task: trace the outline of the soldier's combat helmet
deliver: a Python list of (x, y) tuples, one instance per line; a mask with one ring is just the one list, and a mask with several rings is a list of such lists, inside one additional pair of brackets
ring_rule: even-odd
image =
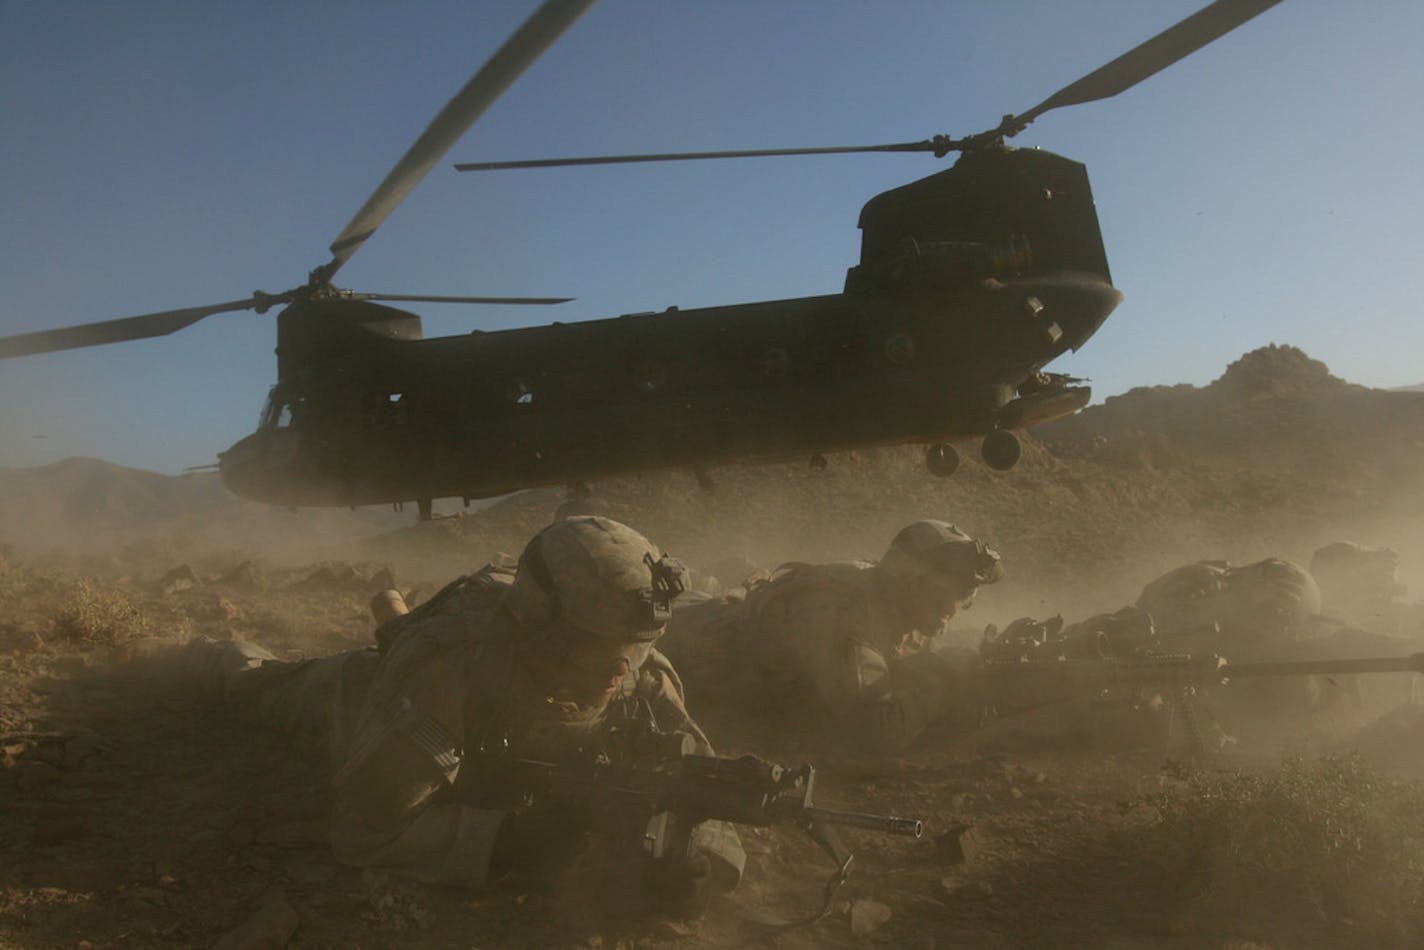
[(968, 596), (979, 586), (997, 581), (1003, 575), (998, 553), (950, 523), (936, 520), (922, 520), (905, 527), (895, 537), (877, 566), (892, 576), (924, 576), (943, 582)]
[(659, 636), (671, 612), (672, 601), (686, 586), (686, 571), (680, 562), (661, 553), (648, 539), (630, 527), (602, 516), (580, 516), (563, 519), (545, 528), (531, 540), (520, 557), (514, 581), (501, 602), (524, 626), (537, 628), (556, 623), (599, 637), (622, 641), (652, 641)]
[(1349, 541), (1337, 541), (1317, 549), (1311, 560), (1309, 570), (1318, 583), (1327, 606), (1333, 608), (1352, 601), (1374, 599), (1389, 600), (1404, 594), (1407, 588), (1398, 579), (1399, 554), (1390, 548), (1372, 547)]

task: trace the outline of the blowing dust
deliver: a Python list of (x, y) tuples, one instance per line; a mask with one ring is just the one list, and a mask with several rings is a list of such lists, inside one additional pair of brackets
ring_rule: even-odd
[[(395, 586), (413, 603), (494, 558), (516, 555), (565, 500), (562, 490), (533, 490), (416, 525), (413, 513), (269, 510), (228, 497), (211, 474), (170, 478), (85, 459), (0, 474), (0, 808), (16, 819), (0, 829), (0, 941), (18, 945), (105, 945), (139, 933), (145, 946), (207, 945), (261, 912), (293, 924), (311, 945), (551, 945), (724, 946), (752, 939), (731, 914), (714, 912), (698, 924), (608, 925), (564, 898), (499, 894), (473, 899), (333, 865), (319, 829), (327, 800), (322, 776), (288, 746), (204, 707), (168, 671), (160, 681), (112, 661), (199, 636), (256, 641), (283, 658), (322, 656), (371, 642), (370, 595)], [(1354, 387), (1291, 346), (1246, 353), (1209, 386), (1139, 389), (1032, 432), (1016, 469), (996, 473), (972, 458), (949, 480), (929, 475), (918, 447), (832, 454), (823, 470), (796, 463), (711, 470), (710, 485), (686, 472), (595, 483), (591, 506), (640, 530), (690, 567), (695, 588), (713, 597), (784, 561), (878, 560), (899, 528), (925, 517), (950, 521), (1000, 553), (1005, 575), (953, 619), (946, 641), (975, 650), (987, 626), (1062, 614), (1067, 624), (1134, 603), (1148, 582), (1179, 566), (1210, 559), (1241, 566), (1276, 557), (1305, 568), (1337, 541), (1393, 553), (1356, 574), (1320, 572), (1321, 612), (1367, 656), (1424, 651), (1424, 395)], [(851, 833), (864, 865), (827, 922), (777, 939), (780, 946), (1100, 945), (1122, 941), (1297, 946), (1404, 945), (1424, 938), (1424, 823), (1416, 806), (1424, 773), (1424, 707), (1412, 704), (1413, 676), (1320, 679), (1332, 701), (1309, 712), (1219, 723), (1237, 741), (1205, 765), (1184, 764), (1181, 745), (1119, 748), (1106, 744), (991, 753), (964, 735), (933, 735), (903, 755), (875, 761), (839, 753), (817, 759), (825, 803), (924, 817), (933, 837), (912, 845)], [(807, 841), (756, 830), (745, 835), (751, 864), (741, 901), (791, 909), (815, 904), (823, 860)]]

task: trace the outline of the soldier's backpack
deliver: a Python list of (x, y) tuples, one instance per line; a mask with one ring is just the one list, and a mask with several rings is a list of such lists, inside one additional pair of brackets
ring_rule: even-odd
[(755, 624), (767, 609), (787, 598), (810, 592), (838, 592), (853, 600), (864, 596), (864, 587), (856, 581), (871, 566), (869, 562), (854, 561), (819, 563), (790, 562), (781, 565), (769, 574), (757, 574), (747, 579), (747, 614)]
[(436, 616), (481, 612), (495, 609), (504, 593), (513, 584), (515, 569), (512, 564), (490, 563), (476, 572), (456, 578), (423, 603), (404, 614), (390, 619), (378, 626), (375, 635), (378, 650), (383, 656), (393, 644), (414, 623)]

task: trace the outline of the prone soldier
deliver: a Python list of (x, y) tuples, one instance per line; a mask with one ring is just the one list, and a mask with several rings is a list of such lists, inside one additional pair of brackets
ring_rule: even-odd
[[(345, 864), (386, 868), (424, 882), (481, 888), (506, 875), (544, 879), (575, 862), (594, 831), (589, 815), (565, 801), (537, 802), (509, 783), (529, 762), (583, 761), (615, 732), (679, 732), (692, 753), (711, 755), (710, 743), (686, 710), (679, 676), (655, 646), (683, 584), (683, 568), (631, 528), (602, 517), (572, 517), (548, 526), (531, 540), (511, 577), (488, 570), (453, 584), (408, 614), (389, 598), (375, 648), (318, 660), (284, 664), (253, 644), (199, 640), (188, 646), (185, 659), (217, 678), (230, 702), (269, 725), (322, 733), (333, 755), (335, 798), (331, 837), (334, 854)], [(723, 821), (702, 820), (677, 839), (683, 845), (654, 856), (623, 849), (618, 860), (643, 866), (608, 869), (639, 886), (640, 898), (620, 908), (694, 916), (712, 893), (736, 886), (746, 859), (735, 831)]]
[[(1396, 630), (1363, 629), (1327, 612), (1338, 606), (1322, 596), (1323, 589), (1340, 596), (1339, 578), (1330, 573), (1332, 559), (1388, 567), (1389, 584), (1393, 576), (1393, 552), (1356, 558), (1358, 546), (1331, 546), (1318, 552), (1311, 566), (1323, 568), (1330, 580), (1323, 588), (1312, 572), (1290, 561), (1273, 558), (1239, 566), (1223, 561), (1203, 561), (1173, 569), (1145, 586), (1136, 604), (1152, 614), (1164, 648), (1174, 652), (1223, 653), (1238, 662), (1281, 658), (1327, 660), (1367, 654), (1404, 656), (1418, 649), (1418, 644), (1394, 635)], [(1332, 675), (1259, 682), (1229, 692), (1230, 702), (1240, 713), (1295, 712), (1342, 703), (1361, 705), (1361, 683), (1352, 676)], [(1397, 588), (1385, 585), (1381, 588), (1397, 594)]]
[(1390, 548), (1371, 547), (1348, 541), (1337, 541), (1318, 548), (1311, 559), (1310, 570), (1320, 587), (1326, 610), (1346, 623), (1358, 625), (1385, 634), (1417, 638), (1424, 633), (1424, 605), (1403, 600), (1408, 588), (1398, 580), (1399, 554)]
[(765, 707), (769, 698), (781, 711), (797, 710), (828, 728), (836, 740), (849, 742), (863, 751), (885, 753), (903, 750), (943, 713), (951, 699), (949, 672), (933, 649), (934, 639), (956, 612), (970, 606), (979, 587), (1001, 578), (999, 554), (949, 523), (925, 519), (900, 530), (879, 562), (788, 563), (763, 578), (750, 580), (744, 599), (705, 602), (674, 614), (670, 650), (691, 675), (733, 693), (744, 707)]

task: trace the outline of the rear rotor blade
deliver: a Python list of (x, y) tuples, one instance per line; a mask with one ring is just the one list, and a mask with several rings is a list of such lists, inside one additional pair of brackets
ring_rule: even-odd
[(1001, 129), (1005, 134), (1013, 135), (1042, 114), (1053, 109), (1109, 98), (1126, 90), (1173, 64), (1277, 4), (1281, 0), (1217, 0), (1211, 4), (1059, 91), (1023, 114), (1013, 117), (1013, 130)]
[(545, 305), (559, 304), (571, 301), (576, 298), (554, 297), (508, 297), (409, 295), (352, 292), (342, 295), (349, 299), (362, 300), (478, 304)]
[(166, 311), (16, 335), (0, 338), (0, 359), (168, 335), (213, 314), (270, 306), (273, 302), (282, 302), (282, 298), (263, 296), (199, 307)]
[(331, 245), (332, 259), (322, 270), (321, 276), (327, 280), (351, 257), (427, 173), (484, 112), (575, 20), (591, 6), (594, 0), (546, 0), (440, 112)]
[(995, 129), (958, 139), (942, 135), (919, 141), (881, 145), (596, 156), (455, 164), (457, 171), (476, 171), (736, 158), (887, 152), (933, 152), (938, 158), (948, 153), (983, 146), (1019, 132), (1041, 114), (1055, 108), (1108, 98), (1128, 89), (1216, 39), (1274, 5), (1281, 0), (1218, 0), (1070, 85), (1020, 116), (1009, 116)]

